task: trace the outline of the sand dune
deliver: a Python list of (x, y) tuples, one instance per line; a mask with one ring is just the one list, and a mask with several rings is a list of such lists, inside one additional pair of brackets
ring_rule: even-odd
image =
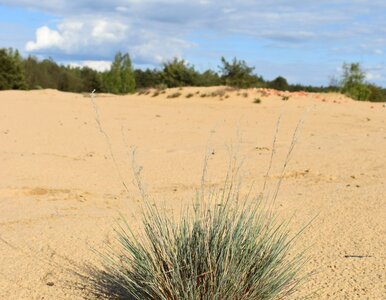
[[(295, 126), (308, 110), (277, 201), (277, 209), (283, 218), (292, 217), (291, 227), (295, 231), (317, 215), (315, 220), (300, 238), (297, 248), (309, 247), (310, 260), (305, 267), (317, 272), (295, 298), (317, 292), (313, 299), (384, 299), (386, 295), (385, 285), (386, 247), (386, 108), (384, 104), (357, 102), (338, 94), (280, 93), (268, 90), (229, 91), (223, 96), (211, 95), (217, 88), (186, 88), (169, 90), (155, 97), (153, 93), (127, 96), (97, 95), (96, 102), (100, 121), (108, 140), (97, 126), (95, 111), (89, 96), (51, 90), (33, 91), (4, 91), (0, 93), (0, 299), (82, 299), (81, 293), (66, 282), (74, 278), (66, 268), (68, 260), (78, 263), (95, 259), (90, 248), (100, 248), (113, 239), (112, 228), (120, 212), (126, 214), (130, 223), (137, 224), (140, 198), (133, 182), (130, 146), (136, 147), (136, 162), (143, 166), (143, 180), (149, 195), (172, 210), (192, 201), (195, 189), (199, 187), (205, 152), (209, 150), (208, 184), (217, 185), (223, 182), (229, 159), (229, 144), (238, 150), (239, 158), (245, 158), (243, 174), (246, 187), (255, 179), (257, 190), (261, 187), (268, 164), (277, 120), (282, 112), (282, 120), (278, 137), (277, 152), (268, 182), (272, 189), (280, 176), (282, 164), (290, 144)], [(174, 93), (182, 93), (178, 98), (167, 98)], [(260, 104), (253, 103), (256, 97), (262, 99)], [(129, 194), (125, 189), (122, 182), (128, 186)], [(283, 101), (283, 96), (289, 96), (288, 101)]]

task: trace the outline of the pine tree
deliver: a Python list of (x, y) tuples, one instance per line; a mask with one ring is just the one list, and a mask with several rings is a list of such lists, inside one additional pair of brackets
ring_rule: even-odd
[(222, 78), (225, 84), (229, 86), (240, 88), (256, 87), (260, 80), (257, 76), (253, 74), (254, 68), (247, 65), (245, 61), (234, 58), (232, 62), (228, 62), (223, 56), (221, 59), (222, 66), (219, 66), (221, 75), (222, 73)]
[(26, 89), (26, 84), (23, 71), (21, 64), (21, 58), (19, 52), (12, 49), (0, 49), (0, 90), (13, 89)]
[(173, 60), (163, 64), (163, 72), (162, 74), (164, 83), (169, 87), (195, 86), (197, 81), (198, 74), (195, 70), (193, 66), (188, 65), (185, 60), (179, 60), (178, 58), (174, 58)]

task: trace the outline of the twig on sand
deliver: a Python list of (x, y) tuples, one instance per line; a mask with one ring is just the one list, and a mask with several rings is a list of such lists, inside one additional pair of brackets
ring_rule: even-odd
[(370, 258), (374, 256), (368, 255), (344, 255), (344, 258)]

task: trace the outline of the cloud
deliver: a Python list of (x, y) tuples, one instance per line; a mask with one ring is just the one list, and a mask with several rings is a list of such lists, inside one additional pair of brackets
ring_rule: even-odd
[(36, 42), (27, 42), (26, 46), (26, 50), (29, 51), (36, 51), (42, 49), (56, 47), (60, 46), (58, 45), (63, 45), (63, 38), (58, 31), (52, 30), (46, 26), (45, 26), (38, 28), (36, 32)]
[(51, 29), (46, 26), (38, 28), (36, 32), (36, 40), (27, 42), (26, 47), (26, 51), (40, 51), (55, 48), (69, 54), (88, 51), (96, 46), (100, 46), (107, 45), (107, 49), (112, 44), (117, 44), (123, 41), (125, 38), (129, 29), (127, 25), (116, 21), (104, 19), (93, 21), (80, 21), (71, 19), (58, 24), (57, 29)]
[(131, 26), (121, 21), (104, 18), (99, 20), (78, 21), (73, 19), (62, 22), (57, 25), (57, 29), (51, 29), (46, 26), (41, 27), (37, 29), (35, 41), (29, 41), (26, 45), (26, 50), (35, 53), (45, 53), (60, 52), (62, 60), (67, 57), (71, 59), (77, 55), (83, 57), (88, 53), (92, 53), (93, 56), (102, 60), (107, 57), (113, 57), (114, 53), (118, 51), (127, 51), (138, 64), (159, 64), (173, 57), (182, 57), (183, 51), (195, 46), (195, 44), (186, 40), (166, 34), (155, 33), (149, 30), (141, 29), (131, 29)]
[(111, 61), (104, 61), (98, 60), (100, 61), (93, 61), (87, 60), (85, 61), (65, 63), (68, 65), (72, 67), (88, 67), (95, 70), (102, 72), (109, 70), (111, 66)]
[(195, 43), (189, 42), (185, 40), (174, 37), (158, 35), (147, 31), (142, 31), (139, 35), (135, 37), (136, 41), (133, 46), (130, 47), (130, 53), (135, 61), (140, 64), (151, 64), (156, 65), (175, 57), (182, 58), (183, 52), (187, 49), (193, 48), (197, 46)]

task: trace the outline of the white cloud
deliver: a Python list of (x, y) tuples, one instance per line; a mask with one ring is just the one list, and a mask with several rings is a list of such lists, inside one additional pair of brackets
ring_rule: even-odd
[(130, 22), (125, 23), (122, 19), (104, 18), (100, 18), (88, 16), (79, 17), (80, 21), (74, 18), (64, 20), (58, 24), (55, 29), (44, 26), (37, 29), (35, 40), (27, 42), (26, 47), (27, 51), (35, 53), (50, 53), (53, 51), (58, 52), (63, 56), (84, 56), (91, 53), (93, 55), (102, 59), (108, 57), (112, 58), (115, 52), (120, 51), (129, 52), (132, 57), (137, 63), (144, 64), (159, 64), (173, 57), (182, 57), (184, 50), (194, 47), (195, 43), (190, 42), (182, 38), (177, 37), (170, 33), (170, 31), (162, 32), (153, 31), (148, 29), (134, 28)]
[(168, 60), (175, 57), (182, 58), (183, 52), (187, 49), (192, 48), (196, 46), (196, 44), (189, 42), (185, 40), (173, 37), (157, 35), (146, 31), (142, 31), (137, 37), (135, 45), (131, 46), (129, 50), (133, 58), (138, 63), (149, 64), (159, 64)]
[(88, 67), (95, 70), (102, 72), (109, 70), (111, 66), (111, 61), (95, 60), (97, 61), (85, 60), (87, 61), (74, 62), (66, 63), (64, 64), (69, 65), (72, 67)]
[(36, 42), (31, 41), (26, 43), (26, 50), (29, 51), (33, 51), (50, 48), (55, 47), (61, 48), (63, 44), (63, 38), (61, 35), (58, 31), (52, 30), (46, 26), (45, 26), (38, 28), (36, 32)]
[(103, 42), (118, 42), (124, 39), (126, 34), (128, 30), (128, 26), (119, 22), (111, 22), (111, 20), (107, 21), (108, 20), (99, 20), (94, 23), (93, 26), (91, 34), (94, 39)]
[(57, 29), (51, 29), (46, 26), (41, 27), (37, 29), (35, 41), (29, 41), (26, 45), (26, 50), (32, 52), (55, 49), (62, 51), (67, 54), (86, 53), (90, 51), (104, 53), (103, 49), (110, 50), (112, 44), (117, 44), (125, 40), (128, 30), (128, 26), (125, 24), (118, 21), (104, 19), (81, 21), (70, 19), (71, 20), (66, 20), (58, 24)]

